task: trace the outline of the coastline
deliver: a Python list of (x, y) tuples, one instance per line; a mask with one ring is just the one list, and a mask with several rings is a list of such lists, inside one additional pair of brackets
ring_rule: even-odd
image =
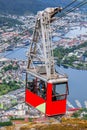
[(62, 66), (67, 69), (70, 68), (78, 70), (86, 70), (87, 72), (87, 67), (85, 68), (84, 66), (80, 67), (76, 66), (78, 67), (76, 67), (72, 65), (67, 64), (63, 64), (59, 65), (57, 63), (58, 66)]

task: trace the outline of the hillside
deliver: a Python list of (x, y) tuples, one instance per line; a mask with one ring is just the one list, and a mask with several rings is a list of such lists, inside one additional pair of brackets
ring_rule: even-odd
[(4, 127), (0, 128), (0, 130), (87, 130), (87, 121), (86, 120), (76, 119), (64, 118), (66, 119), (62, 119), (62, 122), (54, 121), (56, 120), (51, 119), (48, 121), (45, 122), (47, 123), (43, 122), (38, 121), (40, 122), (28, 122), (30, 123), (21, 122), (20, 124), (16, 124), (13, 126), (8, 127)]
[(4, 13), (17, 14), (22, 15), (27, 13), (31, 13), (31, 12), (35, 13), (39, 10), (42, 10), (47, 7), (52, 6), (63, 6), (61, 5), (65, 6), (69, 2), (71, 1), (65, 0), (67, 1), (63, 0), (62, 1), (58, 0), (54, 0), (56, 1), (52, 0), (45, 0), (47, 1), (43, 0), (0, 0), (0, 13)]
[(87, 121), (79, 119), (71, 119), (65, 118), (67, 119), (62, 119), (62, 122), (50, 121), (50, 123), (46, 124), (48, 123), (43, 124), (45, 123), (39, 123), (39, 122), (36, 124), (29, 125), (29, 124), (25, 126), (21, 127), (20, 126), (20, 130), (87, 130)]
[[(64, 7), (69, 4), (72, 0), (0, 0), (0, 13), (14, 14), (21, 15), (31, 13), (35, 13), (39, 10), (42, 10), (47, 7), (52, 7), (56, 6), (54, 7), (60, 6)], [(83, 11), (87, 10), (87, 5), (83, 6), (85, 7), (85, 10)]]

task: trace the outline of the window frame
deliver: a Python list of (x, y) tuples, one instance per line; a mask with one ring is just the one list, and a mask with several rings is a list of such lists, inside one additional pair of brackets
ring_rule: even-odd
[[(43, 82), (45, 87), (44, 88), (45, 88), (43, 92), (43, 88), (42, 88), (40, 92), (40, 88), (39, 84), (41, 80), (41, 79), (34, 76), (30, 74), (28, 74), (26, 86), (26, 88), (34, 94), (35, 94), (41, 98), (45, 99), (46, 101), (47, 89), (47, 83), (45, 81), (41, 81)], [(31, 85), (35, 79), (35, 87), (36, 88), (32, 87), (33, 88), (32, 90), (28, 84), (30, 83)]]
[[(66, 99), (68, 94), (69, 94), (68, 85), (68, 83), (67, 82), (63, 82), (63, 83), (54, 83), (52, 87), (52, 101), (54, 101), (65, 100)], [(63, 85), (61, 84), (65, 84), (65, 93), (59, 93), (55, 94), (55, 92), (53, 95), (53, 87), (54, 89), (55, 85), (59, 85), (59, 84)]]

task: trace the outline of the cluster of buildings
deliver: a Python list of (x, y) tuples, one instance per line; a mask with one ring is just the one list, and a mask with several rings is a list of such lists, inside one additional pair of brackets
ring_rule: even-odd
[(24, 105), (23, 104), (25, 97), (25, 95), (24, 88), (19, 88), (21, 89), (18, 89), (14, 91), (8, 93), (8, 94), (0, 96), (0, 117), (1, 119), (6, 118), (7, 119), (11, 116), (18, 116), (19, 114), (19, 117), (25, 115), (25, 111), (28, 109), (24, 109)]
[(77, 46), (85, 42), (86, 40), (87, 42), (87, 16), (86, 14), (82, 14), (78, 12), (79, 13), (71, 13), (67, 15), (67, 16), (56, 21), (55, 22), (54, 24), (53, 22), (53, 31), (56, 31), (53, 33), (53, 37), (56, 37), (56, 40), (54, 46), (55, 44), (55, 48), (57, 46), (61, 46), (65, 48), (69, 48), (73, 46)]
[[(26, 113), (30, 114), (30, 117), (37, 116), (41, 115), (40, 114), (37, 110), (33, 109), (32, 108), (27, 106), (23, 103), (24, 101), (25, 96), (25, 91), (23, 86), (25, 86), (25, 82), (22, 76), (24, 70), (25, 72), (26, 62), (22, 61), (12, 61), (9, 59), (4, 58), (0, 58), (0, 85), (2, 82), (4, 78), (8, 83), (10, 79), (11, 80), (16, 80), (17, 82), (21, 81), (21, 84), (19, 84), (23, 87), (15, 91), (13, 91), (7, 94), (0, 97), (0, 116), (1, 118), (5, 118), (9, 116), (9, 115), (12, 116), (24, 117), (28, 114)], [(68, 48), (73, 46), (77, 46), (87, 41), (87, 17), (85, 14), (77, 13), (71, 13), (64, 18), (56, 21), (52, 24), (53, 38), (54, 38), (53, 43), (54, 48), (58, 46), (63, 46), (64, 48)], [(26, 16), (13, 16), (9, 15), (5, 17), (16, 19), (23, 23), (21, 24), (23, 25), (17, 25), (12, 27), (4, 26), (0, 26), (0, 53), (2, 53), (4, 51), (12, 49), (15, 47), (21, 47), (28, 45), (32, 39), (32, 31), (34, 27), (35, 23), (35, 17), (34, 15)], [(11, 70), (4, 72), (2, 71), (6, 64), (7, 67), (10, 63), (14, 66), (18, 65), (19, 66), (17, 70)], [(69, 56), (75, 55), (79, 57), (77, 58), (81, 58), (82, 54), (86, 51), (87, 51), (87, 48), (83, 48), (83, 50), (76, 50), (73, 55), (73, 53), (69, 53)], [(87, 62), (87, 59), (84, 60)]]
[[(23, 82), (22, 81), (22, 71), (25, 69), (23, 68), (24, 62), (20, 61), (17, 61), (13, 60), (13, 61), (10, 59), (5, 58), (1, 58), (0, 61), (0, 83), (2, 83), (4, 79), (7, 83), (10, 81), (14, 81), (14, 80), (18, 82), (22, 82), (21, 85), (24, 86)], [(6, 70), (7, 67), (8, 70)]]
[[(17, 118), (21, 118), (32, 117), (32, 118), (40, 116), (40, 114), (37, 110), (27, 106), (24, 102), (25, 100), (25, 78), (23, 79), (22, 75), (25, 71), (26, 62), (24, 61), (17, 61), (15, 60), (13, 61), (9, 59), (3, 58), (1, 59), (0, 60), (0, 85), (3, 84), (3, 80), (5, 79), (5, 81), (7, 84), (11, 81), (16, 81), (18, 84), (20, 81), (20, 88), (16, 90), (12, 91), (11, 91), (8, 93), (4, 95), (1, 95), (0, 98), (0, 121), (8, 121), (9, 119), (9, 117)], [(9, 65), (10, 63), (14, 68), (17, 64), (19, 66), (17, 70), (9, 70), (5, 72), (3, 70), (4, 67)]]
[[(77, 46), (86, 41), (87, 41), (87, 18), (86, 14), (82, 14), (82, 13), (78, 11), (77, 13), (74, 12), (69, 14), (65, 17), (64, 18), (60, 18), (52, 23), (52, 27), (53, 37), (56, 37), (56, 40), (52, 42), (54, 42), (54, 46), (63, 46), (64, 48), (68, 48), (73, 46), (75, 45)], [(28, 45), (32, 39), (32, 32), (34, 28), (35, 24), (35, 17), (32, 13), (32, 15), (18, 16), (13, 15), (2, 16), (5, 17), (15, 19), (20, 21), (22, 24), (11, 27), (7, 26), (0, 26), (0, 52), (2, 52), (4, 50), (15, 47), (19, 47), (24, 45)]]
[[(20, 85), (20, 89), (14, 90), (16, 91), (9, 92), (9, 93), (5, 95), (1, 95), (0, 98), (0, 114), (4, 111), (6, 111), (16, 105), (20, 103), (24, 102), (25, 91), (24, 86), (25, 88), (25, 80), (22, 79), (22, 71), (24, 70), (23, 66), (25, 63), (21, 61), (17, 62), (19, 61), (13, 61), (9, 59), (5, 58), (1, 58), (0, 61), (0, 85), (4, 84), (4, 81), (8, 86), (9, 82), (13, 82), (15, 81), (17, 85)], [(17, 67), (17, 66), (19, 67), (15, 70), (11, 69), (11, 68), (5, 71), (4, 68), (8, 67), (10, 65), (13, 67)]]
[(31, 29), (32, 29), (34, 25), (35, 19), (36, 18), (32, 15), (28, 16), (10, 16), (12, 15), (4, 16), (4, 15), (0, 17), (5, 17), (14, 19), (18, 20), (23, 24), (13, 26), (13, 28), (11, 25), (11, 27), (7, 25), (0, 26), (0, 52), (7, 50), (10, 50), (14, 48), (15, 47), (25, 46), (29, 44), (31, 39), (31, 31), (28, 30)]
[(16, 96), (12, 95), (2, 95), (4, 96), (0, 97), (0, 110), (6, 110), (13, 106), (17, 104), (17, 100)]

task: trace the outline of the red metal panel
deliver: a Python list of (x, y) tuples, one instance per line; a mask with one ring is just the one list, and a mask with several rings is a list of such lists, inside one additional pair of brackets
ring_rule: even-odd
[(51, 83), (47, 83), (47, 103), (52, 101), (51, 97), (52, 99), (52, 84)]
[(25, 102), (28, 104), (33, 105), (31, 106), (35, 107), (45, 102), (46, 101), (42, 98), (33, 93), (27, 89), (26, 88), (25, 95)]
[(58, 101), (50, 102), (49, 104), (47, 103), (46, 111), (46, 115), (50, 116), (57, 115), (65, 114), (66, 112), (66, 100), (60, 100)]
[(48, 83), (47, 88), (47, 96), (46, 109), (46, 115), (49, 116), (57, 115), (61, 114), (65, 114), (66, 112), (66, 100), (64, 99), (65, 100), (52, 101), (52, 84)]

